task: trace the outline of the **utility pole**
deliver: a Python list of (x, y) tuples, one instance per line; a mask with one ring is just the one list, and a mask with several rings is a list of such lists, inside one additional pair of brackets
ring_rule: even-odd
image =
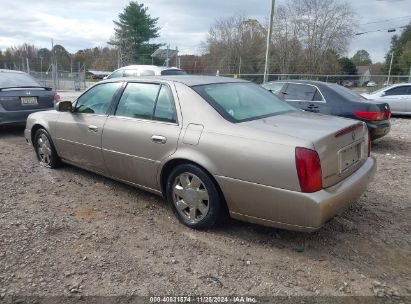
[(26, 58), (26, 65), (27, 73), (30, 74), (29, 60), (27, 56)]
[(43, 58), (44, 57), (40, 56), (40, 72), (41, 84), (43, 80), (43, 73), (42, 69), (43, 65)]
[(394, 52), (392, 52), (391, 57), (390, 63), (389, 72), (387, 83), (388, 86), (390, 83), (390, 79), (392, 66), (394, 54)]
[(273, 23), (275, 8), (275, 0), (272, 0), (272, 5), (271, 10), (269, 23), (269, 27), (267, 37), (266, 56), (265, 60), (264, 79), (264, 83), (268, 81), (269, 68), (269, 64), (270, 48), (272, 31)]

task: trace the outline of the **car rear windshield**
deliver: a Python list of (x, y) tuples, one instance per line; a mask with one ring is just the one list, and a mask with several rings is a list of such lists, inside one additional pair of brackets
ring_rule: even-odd
[(173, 69), (169, 69), (171, 70), (165, 70), (161, 71), (161, 75), (186, 75), (187, 73), (181, 70)]
[(366, 100), (365, 98), (358, 93), (350, 89), (349, 89), (337, 84), (329, 84), (330, 88), (334, 90), (336, 92), (341, 96), (350, 101), (361, 101)]
[(40, 86), (32, 77), (27, 74), (23, 73), (4, 72), (0, 72), (0, 87), (2, 88), (15, 87), (40, 87)]
[(232, 122), (242, 122), (271, 116), (295, 110), (295, 108), (280, 99), (270, 92), (255, 84), (254, 83), (224, 83), (201, 85), (191, 87), (223, 116), (223, 117)]

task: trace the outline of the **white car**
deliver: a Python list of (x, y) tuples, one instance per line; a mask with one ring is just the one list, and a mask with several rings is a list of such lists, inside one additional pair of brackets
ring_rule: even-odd
[(175, 67), (169, 67), (149, 65), (129, 65), (116, 70), (103, 79), (110, 79), (122, 77), (148, 76), (183, 75), (187, 75), (184, 71)]
[(411, 114), (411, 83), (404, 83), (400, 84), (397, 84), (389, 86), (368, 94), (367, 93), (361, 94), (364, 98), (371, 100), (388, 103), (393, 114)]
[(372, 81), (369, 81), (366, 86), (369, 87), (375, 87), (377, 85), (376, 82)]

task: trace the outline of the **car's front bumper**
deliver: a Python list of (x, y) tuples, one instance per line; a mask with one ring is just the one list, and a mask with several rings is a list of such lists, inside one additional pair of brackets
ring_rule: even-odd
[(363, 193), (371, 180), (376, 170), (376, 161), (374, 157), (369, 157), (363, 165), (353, 174), (337, 184), (333, 186), (314, 193), (304, 193), (271, 187), (224, 177), (215, 176), (221, 188), (226, 200), (232, 217), (237, 219), (259, 224), (292, 230), (305, 231), (313, 231), (318, 229), (331, 218), (347, 209), (351, 203), (358, 199)]

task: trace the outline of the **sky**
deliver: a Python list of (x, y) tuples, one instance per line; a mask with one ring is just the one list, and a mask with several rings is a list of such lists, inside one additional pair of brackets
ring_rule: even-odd
[[(1, 7), (0, 14), (0, 49), (4, 50), (8, 47), (26, 42), (41, 47), (51, 48), (52, 37), (55, 44), (61, 44), (70, 52), (97, 46), (105, 46), (107, 42), (113, 35), (113, 20), (117, 20), (118, 15), (129, 2), (129, 0), (66, 0), (62, 1), (52, 0), (0, 0)], [(271, 0), (140, 0), (139, 3), (144, 3), (149, 9), (149, 14), (153, 17), (159, 17), (160, 36), (155, 42), (170, 44), (171, 48), (178, 46), (181, 54), (199, 54), (201, 50), (201, 43), (206, 40), (208, 31), (217, 18), (231, 16), (236, 13), (240, 13), (264, 23), (268, 21)], [(362, 32), (383, 29), (384, 31), (355, 36), (348, 48), (347, 54), (350, 58), (359, 48), (368, 50), (374, 62), (382, 61), (389, 48), (391, 37), (396, 33), (388, 33), (385, 29), (403, 26), (411, 22), (411, 0), (344, 0), (350, 3), (357, 15), (358, 25), (355, 32)], [(276, 5), (284, 4), (287, 0), (277, 0)]]

